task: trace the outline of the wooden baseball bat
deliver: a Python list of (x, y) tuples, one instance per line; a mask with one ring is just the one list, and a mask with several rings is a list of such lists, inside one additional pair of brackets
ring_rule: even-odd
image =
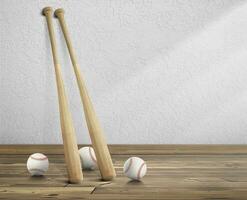
[(116, 174), (108, 148), (105, 139), (103, 135), (103, 131), (98, 120), (92, 104), (86, 88), (85, 83), (83, 79), (81, 74), (79, 65), (78, 65), (74, 50), (70, 39), (67, 27), (65, 22), (64, 15), (64, 10), (60, 8), (55, 11), (55, 15), (59, 20), (66, 42), (69, 52), (72, 63), (76, 77), (79, 90), (83, 106), (88, 129), (97, 160), (97, 163), (103, 180), (110, 180), (114, 178)]
[(58, 59), (55, 36), (52, 21), (52, 8), (47, 7), (43, 9), (43, 14), (45, 15), (47, 22), (50, 39), (52, 51), (53, 59), (55, 70), (56, 79), (58, 96), (59, 101), (60, 121), (63, 141), (64, 147), (65, 162), (66, 162), (69, 181), (71, 183), (81, 183), (83, 177), (81, 165), (76, 138), (75, 131), (73, 125), (71, 114), (69, 110), (67, 97), (66, 96), (64, 85), (62, 78), (61, 69)]

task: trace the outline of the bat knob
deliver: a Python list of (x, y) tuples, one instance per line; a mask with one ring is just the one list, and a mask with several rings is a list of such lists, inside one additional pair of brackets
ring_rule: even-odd
[(42, 14), (45, 15), (48, 13), (52, 12), (53, 11), (51, 7), (45, 7), (44, 9), (43, 7)]
[(64, 14), (65, 13), (64, 9), (60, 8), (56, 9), (54, 13), (55, 17), (59, 17), (60, 14)]

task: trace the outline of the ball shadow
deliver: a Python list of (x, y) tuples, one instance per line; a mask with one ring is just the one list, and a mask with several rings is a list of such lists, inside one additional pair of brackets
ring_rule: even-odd
[(141, 180), (131, 180), (126, 183), (128, 185), (144, 185), (144, 182)]

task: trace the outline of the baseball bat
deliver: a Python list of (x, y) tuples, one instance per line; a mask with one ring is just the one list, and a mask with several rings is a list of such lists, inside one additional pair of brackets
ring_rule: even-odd
[(64, 10), (60, 8), (55, 11), (55, 15), (59, 20), (60, 25), (62, 29), (69, 52), (77, 82), (80, 93), (81, 99), (83, 106), (88, 129), (97, 160), (97, 163), (103, 180), (110, 180), (114, 178), (116, 174), (112, 161), (107, 144), (103, 135), (103, 131), (101, 127), (95, 112), (91, 101), (86, 88), (85, 83), (81, 74), (80, 69), (75, 54), (65, 21), (64, 16)]
[(83, 177), (81, 165), (76, 138), (75, 131), (73, 125), (71, 114), (69, 110), (67, 97), (66, 96), (64, 85), (62, 78), (61, 69), (58, 59), (55, 36), (52, 21), (52, 8), (48, 7), (43, 9), (43, 15), (45, 15), (47, 22), (50, 39), (52, 51), (54, 65), (56, 78), (58, 97), (59, 102), (60, 120), (61, 129), (64, 147), (64, 153), (67, 169), (69, 181), (71, 183), (81, 183)]

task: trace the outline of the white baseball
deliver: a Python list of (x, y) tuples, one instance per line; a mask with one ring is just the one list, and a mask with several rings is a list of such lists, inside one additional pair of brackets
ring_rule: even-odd
[(92, 170), (96, 168), (97, 166), (97, 162), (94, 150), (92, 147), (82, 147), (79, 151), (80, 156), (82, 164), (82, 168), (86, 170)]
[(27, 161), (27, 168), (29, 172), (32, 176), (40, 176), (42, 175), (48, 170), (49, 164), (48, 158), (43, 154), (41, 153), (35, 153), (31, 155), (30, 155)]
[(129, 178), (135, 180), (139, 180), (143, 177), (144, 177), (147, 171), (147, 166), (144, 160), (138, 157), (130, 157), (129, 159), (125, 161), (123, 169), (125, 175)]

